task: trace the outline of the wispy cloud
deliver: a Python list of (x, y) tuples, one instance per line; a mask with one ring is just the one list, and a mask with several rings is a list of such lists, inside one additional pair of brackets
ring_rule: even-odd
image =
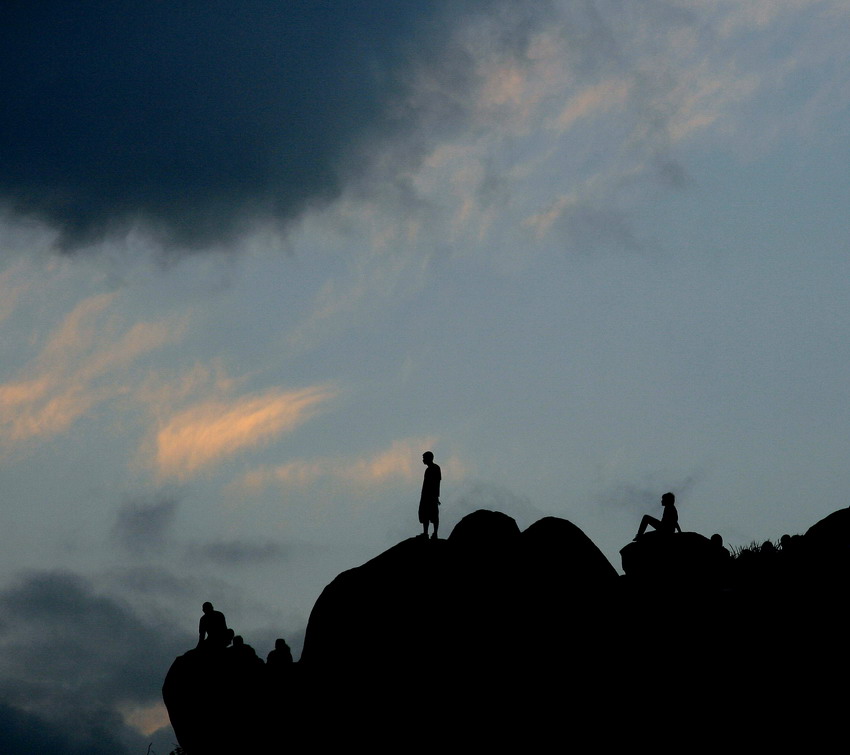
[(0, 324), (8, 318), (23, 295), (32, 285), (32, 280), (24, 280), (20, 274), (23, 265), (18, 265), (13, 265), (8, 269), (0, 273)]
[(136, 497), (125, 502), (119, 510), (114, 527), (114, 533), (123, 544), (133, 551), (141, 551), (151, 546), (155, 547), (161, 545), (175, 517), (178, 501), (177, 496), (166, 494), (144, 497)]
[[(281, 465), (257, 468), (246, 474), (240, 482), (241, 487), (255, 492), (271, 485), (306, 487), (322, 481), (330, 481), (344, 484), (353, 490), (370, 490), (387, 485), (398, 483), (413, 484), (421, 480), (423, 472), (421, 456), (424, 451), (437, 447), (437, 439), (430, 437), (419, 437), (394, 441), (389, 448), (365, 456), (336, 458), (324, 458), (295, 460)], [(458, 456), (435, 459), (454, 480), (461, 480), (466, 474), (466, 469)]]
[(630, 86), (627, 81), (620, 79), (611, 79), (588, 87), (570, 97), (566, 105), (558, 114), (553, 125), (560, 131), (565, 131), (574, 125), (580, 119), (604, 113), (625, 103), (630, 93)]
[(260, 394), (251, 394), (231, 400), (214, 400), (195, 405), (166, 419), (156, 433), (155, 446), (155, 466), (161, 478), (187, 479), (210, 465), (248, 449), (267, 442), (285, 432), (290, 432), (305, 422), (337, 395), (337, 391), (325, 384), (296, 390), (273, 389)]
[(192, 547), (190, 551), (194, 560), (200, 558), (226, 567), (243, 566), (254, 566), (265, 563), (285, 560), (288, 555), (287, 548), (280, 543), (268, 540), (260, 541), (238, 540), (224, 540)]
[(39, 354), (19, 372), (19, 377), (0, 385), (0, 425), (3, 435), (2, 444), (8, 448), (31, 441), (42, 440), (65, 432), (96, 405), (129, 391), (127, 369), (137, 364), (141, 358), (181, 338), (184, 330), (184, 321), (139, 322), (127, 325), (123, 317), (112, 311), (117, 294), (109, 293), (89, 297), (78, 303), (47, 338)]

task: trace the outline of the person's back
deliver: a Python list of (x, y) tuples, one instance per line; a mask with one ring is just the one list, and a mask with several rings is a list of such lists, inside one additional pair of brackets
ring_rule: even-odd
[(228, 650), (237, 663), (247, 666), (259, 663), (263, 663), (252, 646), (245, 643), (242, 635), (234, 635), (232, 645)]
[[(431, 461), (427, 464), (424, 476), (421, 496), (423, 500), (433, 501), (438, 500), (440, 495), (441, 469), (435, 462)], [(433, 459), (433, 455), (429, 458)]]
[[(674, 503), (674, 498), (672, 493), (667, 493), (662, 498), (662, 504), (664, 507), (661, 520), (661, 526), (658, 530), (669, 534), (673, 534), (678, 526), (678, 513)], [(666, 503), (664, 502), (668, 495), (671, 500)]]
[(199, 622), (199, 636), (198, 647), (202, 646), (217, 648), (222, 648), (227, 645), (228, 631), (225, 618), (223, 613), (214, 609), (212, 603), (206, 602), (202, 605), (203, 614)]
[(291, 651), (284, 639), (280, 638), (275, 641), (275, 648), (269, 652), (267, 659), (267, 666), (275, 671), (282, 671), (290, 667), (293, 663)]

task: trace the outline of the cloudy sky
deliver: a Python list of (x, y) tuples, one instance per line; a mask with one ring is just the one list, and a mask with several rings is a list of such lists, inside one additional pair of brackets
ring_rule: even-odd
[(201, 603), (209, 599), (264, 657), (282, 635), (299, 651), (311, 605), (330, 579), (419, 531), (416, 515), (424, 449), (433, 449), (443, 477), (442, 533), (477, 507), (506, 511), (524, 527), (545, 514), (566, 517), (584, 530), (616, 566), (643, 513), (658, 513), (661, 493), (675, 491), (683, 529), (722, 534), (730, 546), (801, 531), (848, 501), (850, 326), (850, 176), (850, 6), (843, 0), (572, 0), (540, 2), (374, 0), (368, 3), (215, 1), (157, 4), (112, 2), (7, 2), (0, 9), (0, 469), (0, 727), (7, 752), (143, 752), (149, 742), (163, 755), (174, 741), (163, 716), (159, 687), (173, 657), (193, 645)]

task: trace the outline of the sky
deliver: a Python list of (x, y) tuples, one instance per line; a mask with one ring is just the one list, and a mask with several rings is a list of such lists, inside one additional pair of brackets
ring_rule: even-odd
[(505, 511), (523, 528), (545, 515), (565, 517), (586, 532), (616, 567), (644, 512), (659, 515), (661, 493), (675, 491), (682, 529), (720, 535), (733, 548), (802, 531), (848, 502), (850, 327), (850, 176), (850, 6), (843, 0), (579, 0), (543, 2), (266, 2), (111, 3), (9, 2), (0, 7), (0, 449), (0, 737), (7, 752), (168, 752), (174, 744), (159, 690), (172, 659), (194, 645), (201, 604), (208, 599), (263, 657), (285, 636), (298, 656), (312, 603), (334, 577), (421, 531), (416, 516), (424, 450), (432, 450), (443, 474), (441, 534), (479, 507)]

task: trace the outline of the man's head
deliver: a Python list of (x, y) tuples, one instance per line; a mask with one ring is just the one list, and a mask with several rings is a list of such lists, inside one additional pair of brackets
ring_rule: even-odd
[(661, 500), (663, 506), (671, 505), (675, 503), (675, 497), (672, 492), (668, 492), (663, 494)]
[(202, 606), (202, 610), (205, 614), (209, 613), (213, 611), (213, 604), (210, 602), (205, 602)]
[(423, 463), (427, 465), (433, 463), (434, 455), (432, 451), (425, 451), (422, 456)]

